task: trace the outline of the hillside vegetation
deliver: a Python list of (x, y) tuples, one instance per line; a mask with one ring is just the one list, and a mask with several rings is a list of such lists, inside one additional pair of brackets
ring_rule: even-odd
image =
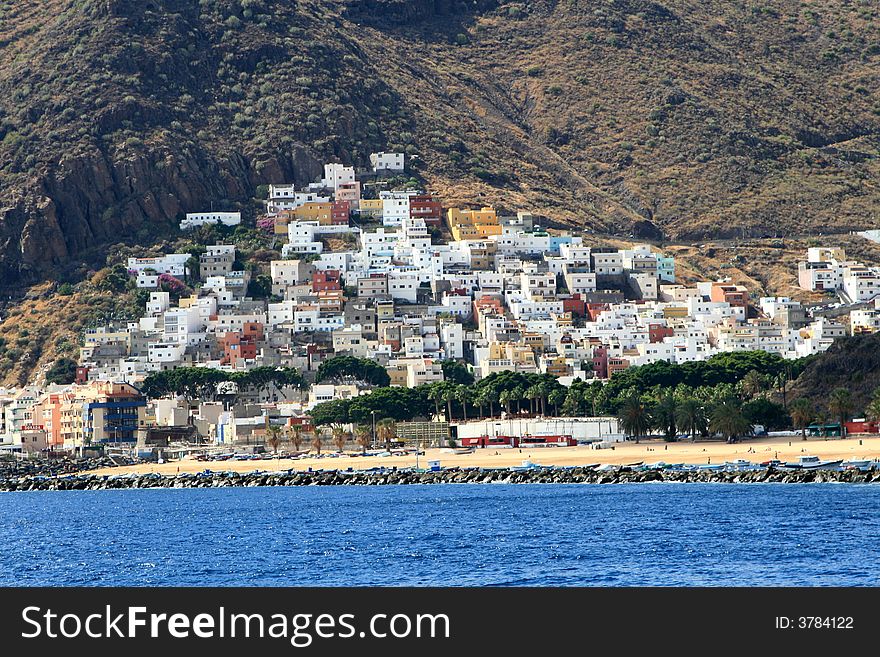
[(843, 230), (874, 225), (880, 201), (880, 8), (871, 0), (773, 0), (705, 3), (698, 0), (583, 0), (515, 2), (431, 0), (5, 0), (0, 11), (0, 288), (14, 291), (46, 277), (60, 278), (84, 262), (103, 261), (102, 247), (123, 237), (130, 243), (149, 244), (161, 237), (184, 211), (249, 204), (257, 185), (275, 181), (313, 179), (327, 158), (365, 165), (371, 150), (405, 149), (416, 172), (449, 203), (494, 203), (507, 210), (526, 207), (557, 222), (626, 235), (645, 218), (677, 238)]

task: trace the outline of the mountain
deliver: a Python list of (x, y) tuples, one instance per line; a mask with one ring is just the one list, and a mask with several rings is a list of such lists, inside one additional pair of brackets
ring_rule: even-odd
[(449, 203), (494, 203), (503, 209), (527, 208), (552, 221), (625, 236), (635, 232), (694, 241), (705, 237), (842, 231), (876, 225), (880, 198), (880, 12), (875, 2), (846, 0), (766, 0), (714, 3), (691, 0), (540, 0), (506, 3), (489, 0), (17, 0), (0, 2), (0, 290), (11, 293), (43, 279), (63, 279), (85, 264), (102, 264), (106, 245), (120, 242), (150, 244), (172, 231), (180, 213), (213, 207), (252, 209), (256, 187), (271, 182), (313, 180), (326, 159), (366, 166), (371, 151), (403, 149), (409, 154), (413, 172)]
[(836, 341), (827, 351), (815, 357), (805, 368), (795, 381), (789, 393), (789, 399), (804, 397), (810, 400), (820, 412), (828, 413), (828, 401), (833, 391), (838, 388), (845, 388), (850, 392), (853, 404), (852, 412), (855, 417), (864, 417), (864, 411), (873, 397), (874, 392), (880, 387), (880, 334), (850, 336)]

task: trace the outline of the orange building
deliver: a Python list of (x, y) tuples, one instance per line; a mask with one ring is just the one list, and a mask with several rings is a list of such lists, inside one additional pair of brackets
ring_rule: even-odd
[(317, 222), (321, 225), (333, 225), (333, 203), (329, 202), (308, 202), (293, 211), (293, 215), (296, 221), (309, 222)]
[(749, 295), (748, 291), (744, 286), (721, 283), (713, 283), (711, 288), (710, 299), (714, 302), (727, 302), (733, 307), (741, 307), (748, 310), (749, 300)]

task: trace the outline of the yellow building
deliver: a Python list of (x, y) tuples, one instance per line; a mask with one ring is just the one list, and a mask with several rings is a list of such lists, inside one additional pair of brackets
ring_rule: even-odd
[(688, 310), (687, 306), (667, 305), (669, 306), (664, 306), (662, 310), (664, 318), (670, 319), (671, 318), (684, 318), (688, 317)]
[(296, 221), (307, 222), (313, 222), (317, 221), (320, 225), (332, 225), (332, 203), (328, 202), (308, 202), (297, 208), (293, 212)]
[(502, 235), (502, 229), (495, 210), (491, 207), (485, 207), (479, 210), (465, 210), (457, 208), (449, 208), (447, 214), (447, 222), (451, 233), (455, 241), (479, 239), (484, 239), (492, 235)]
[(382, 218), (384, 213), (383, 204), (383, 200), (379, 199), (360, 199), (359, 212), (362, 216), (370, 216), (376, 218)]

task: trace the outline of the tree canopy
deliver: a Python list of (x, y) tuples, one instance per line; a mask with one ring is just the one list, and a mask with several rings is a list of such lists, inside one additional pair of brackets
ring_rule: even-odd
[(338, 356), (326, 360), (319, 366), (317, 374), (317, 382), (330, 380), (339, 382), (347, 380), (359, 381), (377, 386), (389, 386), (390, 378), (385, 368), (373, 360), (348, 356)]
[(301, 374), (298, 370), (291, 368), (260, 367), (239, 372), (228, 372), (211, 368), (197, 367), (187, 367), (152, 373), (146, 378), (141, 386), (141, 392), (148, 397), (155, 398), (171, 395), (180, 395), (190, 399), (213, 399), (216, 394), (217, 385), (222, 382), (233, 381), (241, 388), (251, 388), (262, 390), (273, 384), (279, 388), (287, 386), (304, 387), (305, 383)]

